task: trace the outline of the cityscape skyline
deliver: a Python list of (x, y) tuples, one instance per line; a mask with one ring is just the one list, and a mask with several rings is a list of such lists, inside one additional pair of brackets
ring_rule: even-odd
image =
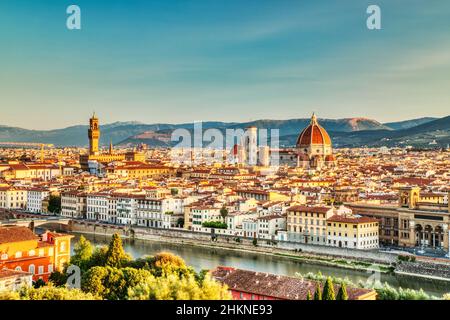
[(0, 80), (3, 125), (33, 129), (55, 129), (84, 123), (84, 115), (96, 110), (107, 123), (138, 120), (144, 123), (187, 123), (195, 121), (245, 122), (260, 119), (308, 118), (314, 110), (323, 118), (352, 118), (356, 115), (384, 122), (404, 120), (427, 116), (442, 117), (448, 115), (450, 55), (446, 40), (450, 31), (446, 18), (450, 4), (439, 2), (410, 1), (407, 6), (386, 1), (377, 1), (382, 13), (382, 30), (368, 30), (366, 26), (368, 0), (326, 4), (298, 1), (242, 1), (191, 2), (173, 1), (169, 4), (161, 1), (116, 1), (105, 5), (97, 1), (75, 1), (81, 8), (82, 30), (69, 31), (66, 27), (68, 1), (3, 1), (0, 5), (0, 39), (5, 45), (0, 54), (1, 73)]

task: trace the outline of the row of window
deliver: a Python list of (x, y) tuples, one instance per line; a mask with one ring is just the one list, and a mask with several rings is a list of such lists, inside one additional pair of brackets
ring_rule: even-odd
[[(15, 258), (18, 259), (23, 257), (23, 252), (21, 251), (17, 251), (14, 255)], [(27, 256), (30, 257), (32, 257), (36, 255), (36, 251), (35, 250), (31, 250), (27, 252)], [(38, 255), (39, 257), (43, 257), (45, 254), (45, 253), (44, 249), (39, 249), (38, 251)], [(9, 259), (9, 255), (5, 253), (1, 255), (0, 259), (3, 260), (7, 260)], [(53, 254), (53, 248), (49, 248), (48, 251), (48, 256), (52, 256)], [(65, 249), (65, 242), (62, 242), (61, 245), (61, 250), (64, 251)]]
[[(310, 219), (305, 219), (304, 222), (307, 226), (308, 224), (315, 225), (321, 225), (325, 226), (326, 222), (325, 220), (317, 219), (318, 220), (314, 219), (308, 220)], [(302, 224), (304, 219), (300, 218), (297, 220), (297, 218), (296, 217), (292, 218), (292, 216), (289, 221), (292, 223), (297, 223)]]
[[(34, 274), (37, 274), (40, 275), (45, 273), (45, 266), (38, 266), (38, 268), (37, 273), (36, 273), (36, 269), (34, 264), (30, 264), (28, 268), (28, 272), (34, 275)], [(48, 273), (52, 273), (53, 271), (53, 265), (51, 264), (50, 263), (47, 267), (47, 271)], [(21, 267), (19, 266), (14, 269), (17, 271), (23, 271)]]
[[(372, 233), (367, 233), (359, 234), (359, 237), (370, 237), (377, 236), (378, 234), (378, 232), (370, 232)], [(355, 232), (353, 235), (354, 239), (355, 237), (356, 239), (357, 235)], [(338, 232), (338, 236), (342, 236), (342, 233), (340, 232)], [(348, 234), (346, 233), (344, 233), (344, 237), (348, 237)], [(328, 232), (328, 235), (331, 236), (331, 232)], [(333, 232), (333, 235), (336, 236), (336, 232)]]
[(294, 213), (290, 213), (290, 215), (300, 216), (307, 217), (314, 217), (314, 216), (318, 218), (325, 218), (325, 214), (321, 213), (305, 212), (292, 212)]

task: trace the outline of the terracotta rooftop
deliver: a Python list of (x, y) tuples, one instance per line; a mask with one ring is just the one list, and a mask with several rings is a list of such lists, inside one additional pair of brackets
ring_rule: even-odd
[(364, 216), (353, 216), (339, 215), (335, 215), (327, 219), (328, 222), (333, 222), (352, 223), (375, 223), (379, 221), (377, 219)]
[(11, 278), (19, 276), (31, 276), (32, 274), (27, 272), (14, 270), (6, 269), (2, 269), (4, 270), (0, 270), (0, 279), (4, 279)]
[(2, 244), (14, 242), (18, 242), (34, 240), (38, 240), (38, 238), (29, 228), (20, 226), (6, 226), (4, 227), (0, 227), (0, 244)]
[(304, 206), (300, 205), (298, 206), (294, 206), (287, 209), (287, 211), (304, 212), (323, 213), (327, 213), (331, 208), (326, 207), (312, 206)]
[[(210, 273), (216, 280), (227, 285), (230, 290), (238, 291), (286, 300), (305, 300), (309, 291), (313, 295), (318, 285), (322, 286), (319, 282), (262, 272), (257, 272), (232, 268), (226, 267), (218, 267)], [(356, 288), (347, 288), (349, 300), (357, 300), (365, 296), (376, 294), (372, 290)], [(338, 292), (339, 286), (335, 285), (335, 292)]]

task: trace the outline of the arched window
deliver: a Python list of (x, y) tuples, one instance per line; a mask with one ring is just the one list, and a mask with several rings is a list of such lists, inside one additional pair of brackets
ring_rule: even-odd
[(32, 265), (29, 265), (28, 272), (32, 274), (35, 274), (35, 268), (34, 264), (30, 264)]
[(8, 259), (8, 255), (6, 254), (2, 254), (1, 256), (1, 260), (7, 260)]
[(19, 266), (14, 269), (17, 271), (22, 271), (22, 268)]
[(22, 253), (23, 252), (19, 251), (15, 253), (15, 258), (21, 258), (22, 257)]

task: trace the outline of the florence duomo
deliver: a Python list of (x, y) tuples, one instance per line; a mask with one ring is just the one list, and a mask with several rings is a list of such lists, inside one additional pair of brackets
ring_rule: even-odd
[(313, 113), (310, 124), (300, 133), (296, 142), (298, 166), (302, 168), (315, 169), (319, 169), (324, 166), (331, 167), (336, 165), (336, 161), (333, 155), (332, 148), (332, 142), (326, 130), (319, 125), (316, 115)]

